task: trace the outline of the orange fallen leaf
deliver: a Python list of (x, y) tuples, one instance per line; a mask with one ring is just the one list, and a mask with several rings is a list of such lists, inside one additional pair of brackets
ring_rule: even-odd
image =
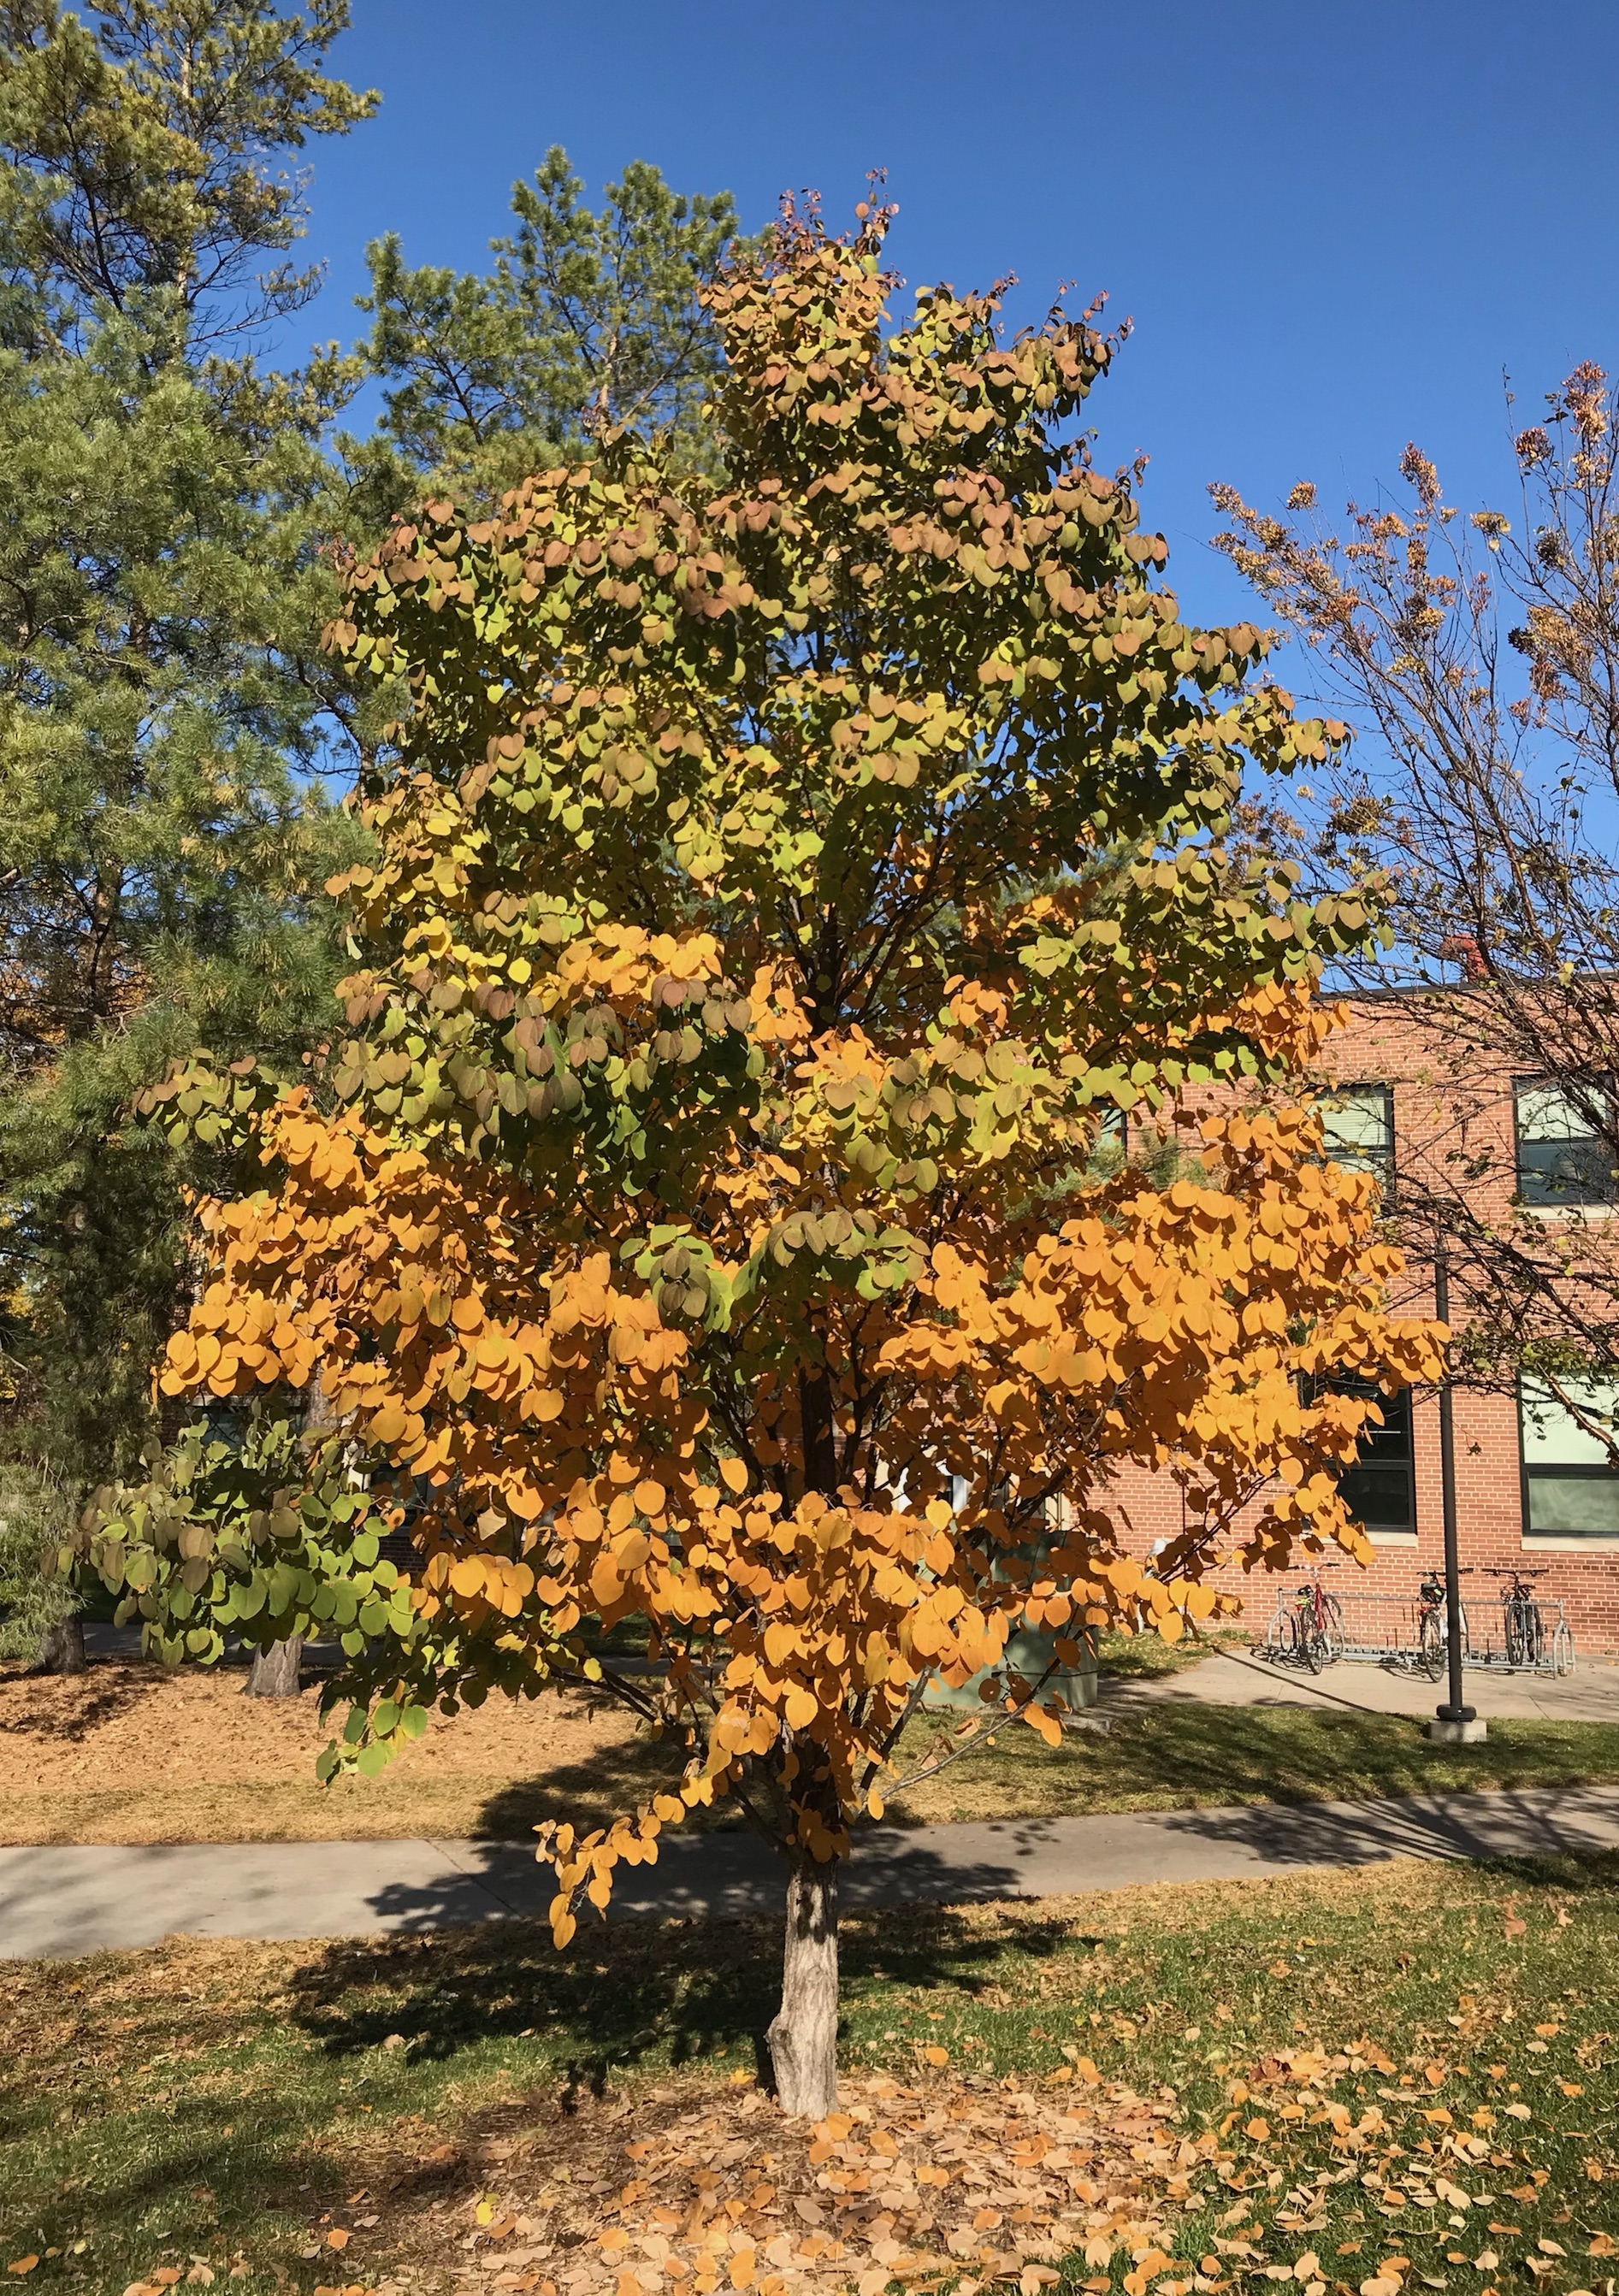
[(36, 2268), (40, 2260), (38, 2254), (29, 2254), (8, 2264), (6, 2268), (11, 2274), (21, 2276), (29, 2273)]
[(926, 2062), (936, 2066), (943, 2066), (949, 2063), (949, 2054), (948, 2048), (935, 2044), (924, 2048), (921, 2053)]
[(325, 2243), (330, 2248), (340, 2251), (346, 2247), (350, 2238), (350, 2234), (348, 2229), (341, 2227), (333, 2227), (325, 2234)]

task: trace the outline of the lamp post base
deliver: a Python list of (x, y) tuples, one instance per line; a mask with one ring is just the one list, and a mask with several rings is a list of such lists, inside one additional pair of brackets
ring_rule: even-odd
[(1486, 1742), (1488, 1732), (1487, 1721), (1467, 1709), (1461, 1716), (1438, 1714), (1428, 1725), (1427, 1734), (1433, 1742), (1446, 1744), (1473, 1744)]

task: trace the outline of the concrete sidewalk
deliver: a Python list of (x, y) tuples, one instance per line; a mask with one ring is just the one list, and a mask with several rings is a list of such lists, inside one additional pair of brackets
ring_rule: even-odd
[[(1355, 1867), (1401, 1857), (1453, 1858), (1579, 1855), (1619, 1849), (1619, 1787), (1468, 1793), (1377, 1801), (1216, 1808), (863, 1831), (842, 1893), (849, 1907), (1038, 1897), (1150, 1882), (1260, 1877), (1317, 1867)], [(149, 1944), (171, 1932), (269, 1939), (408, 1932), (545, 1913), (551, 1877), (521, 1845), (412, 1840), (352, 1843), (0, 1849), (0, 1957), (47, 1957)], [(656, 1866), (619, 1869), (612, 1914), (702, 1917), (780, 1910), (782, 1866), (752, 1835), (727, 1833), (668, 1839)]]
[[(1102, 1678), (1100, 1710), (1123, 1713), (1146, 1706), (1190, 1702), (1222, 1705), (1287, 1707), (1429, 1718), (1446, 1695), (1446, 1685), (1409, 1670), (1345, 1660), (1329, 1667), (1319, 1677), (1245, 1650), (1223, 1650), (1175, 1674), (1155, 1678)], [(1490, 1719), (1521, 1718), (1619, 1722), (1619, 1664), (1610, 1660), (1582, 1661), (1575, 1674), (1563, 1677), (1469, 1668), (1464, 1670), (1465, 1696), (1479, 1714)]]

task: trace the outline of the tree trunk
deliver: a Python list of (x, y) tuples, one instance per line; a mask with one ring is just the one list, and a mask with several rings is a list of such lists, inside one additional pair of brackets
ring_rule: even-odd
[(818, 1861), (801, 1850), (795, 1851), (787, 1895), (781, 2008), (767, 2032), (779, 2103), (786, 2114), (819, 2120), (834, 2109), (837, 2099), (836, 2046), (839, 2010), (836, 1860)]
[[(303, 1638), (293, 1635), (253, 1656), (245, 1694), (255, 1697), (295, 1697), (300, 1694)], [(306, 1392), (304, 1414), (306, 1437), (325, 1431), (333, 1423), (333, 1414), (319, 1366), (316, 1368)]]
[(822, 1493), (831, 1504), (836, 1502), (838, 1480), (832, 1389), (827, 1373), (823, 1369), (800, 1369), (799, 1386), (806, 1488)]
[(255, 1697), (295, 1697), (300, 1693), (302, 1638), (292, 1636), (253, 1656), (245, 1694)]
[(41, 1669), (46, 1673), (65, 1676), (83, 1675), (88, 1669), (82, 1620), (75, 1614), (46, 1631), (41, 1641), (38, 1661)]

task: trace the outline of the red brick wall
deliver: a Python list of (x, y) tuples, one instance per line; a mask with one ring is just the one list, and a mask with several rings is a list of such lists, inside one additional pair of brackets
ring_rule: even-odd
[[(1580, 1652), (1619, 1653), (1619, 1540), (1551, 1541), (1524, 1536), (1519, 1429), (1516, 1402), (1508, 1397), (1458, 1390), (1453, 1399), (1459, 1538), (1472, 1643), (1501, 1648), (1500, 1585), (1487, 1575), (1491, 1567), (1517, 1565), (1537, 1572), (1536, 1593), (1551, 1622), (1561, 1600)], [(1382, 1083), (1394, 1087), (1396, 1159), (1401, 1167), (1426, 1157), (1437, 1167), (1460, 1151), (1473, 1165), (1488, 1155), (1491, 1168), (1469, 1185), (1504, 1213), (1513, 1189), (1512, 1079), (1458, 1060), (1453, 1023), (1438, 1031), (1425, 1026), (1419, 1002), (1391, 998), (1357, 1002), (1323, 1064), (1323, 1080), (1348, 1085)], [(1380, 1543), (1369, 1570), (1343, 1558), (1327, 1582), (1339, 1595), (1413, 1598), (1424, 1570), (1442, 1565), (1443, 1551), (1438, 1399), (1429, 1394), (1415, 1401), (1416, 1541)], [(1116, 1486), (1118, 1518), (1130, 1550), (1141, 1554), (1181, 1529), (1178, 1494), (1169, 1479), (1142, 1471), (1130, 1473)], [(1244, 1598), (1244, 1625), (1261, 1633), (1275, 1608), (1280, 1580), (1233, 1566), (1214, 1582)], [(1433, 1314), (1432, 1273), (1413, 1263), (1393, 1304), (1400, 1314)]]

